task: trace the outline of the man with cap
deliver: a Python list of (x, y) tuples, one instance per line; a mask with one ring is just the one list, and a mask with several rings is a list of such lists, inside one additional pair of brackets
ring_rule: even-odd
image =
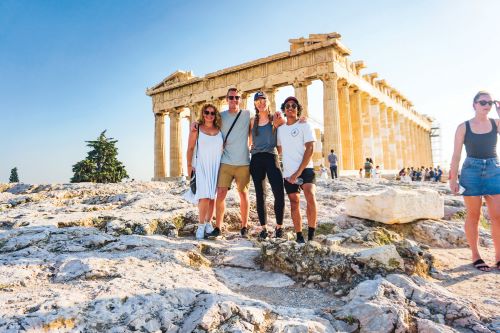
[(310, 124), (298, 121), (303, 107), (295, 97), (291, 96), (285, 99), (280, 109), (285, 113), (286, 119), (286, 123), (278, 128), (278, 139), (277, 137), (278, 150), (282, 156), (283, 165), (284, 187), (290, 201), (292, 219), (296, 235), (296, 240), (299, 244), (305, 242), (302, 232), (302, 219), (300, 213), (300, 192), (303, 191), (305, 196), (307, 205), (306, 210), (308, 225), (308, 241), (313, 240), (317, 222), (317, 213), (315, 193), (315, 175), (312, 162), (313, 146), (316, 139)]

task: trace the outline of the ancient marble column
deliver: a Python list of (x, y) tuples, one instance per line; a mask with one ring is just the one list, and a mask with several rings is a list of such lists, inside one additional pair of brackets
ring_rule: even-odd
[(393, 121), (395, 132), (396, 154), (396, 169), (400, 169), (405, 167), (404, 156), (404, 152), (403, 150), (406, 145), (405, 142), (405, 137), (403, 131), (401, 119), (401, 115), (395, 111), (393, 111)]
[(248, 104), (248, 93), (243, 93), (242, 91), (241, 95), (240, 104), (240, 109), (242, 109), (247, 110), (249, 106), (252, 111), (254, 107), (252, 100), (250, 107)]
[(404, 123), (406, 140), (406, 146), (405, 153), (406, 151), (405, 157), (406, 155), (407, 160), (405, 163), (410, 167), (414, 166), (415, 162), (414, 163), (413, 147), (414, 143), (412, 141), (412, 134), (410, 125), (411, 123), (409, 119), (405, 117), (404, 119)]
[(195, 104), (190, 104), (188, 107), (190, 111), (189, 120), (190, 124), (191, 123), (197, 120), (202, 107), (205, 104), (203, 103), (193, 103)]
[(295, 96), (298, 100), (299, 102), (302, 106), (302, 111), (301, 116), (302, 116), (308, 117), (308, 103), (307, 86), (312, 82), (308, 81), (303, 80), (305, 81), (296, 81), (292, 84), (294, 88)]
[(396, 128), (397, 124), (394, 121), (394, 110), (391, 108), (387, 108), (387, 112), (388, 128), (389, 134), (388, 138), (389, 146), (388, 144), (389, 152), (389, 158), (390, 156), (389, 164), (389, 168), (393, 170), (397, 168), (397, 164), (398, 165), (396, 161), (397, 157), (396, 140), (396, 134), (395, 136)]
[(266, 93), (268, 100), (269, 109), (271, 114), (274, 114), (276, 111), (276, 102), (275, 97), (276, 89), (272, 88), (268, 88), (270, 89), (264, 89), (265, 94)]
[(373, 144), (373, 156), (369, 156), (373, 159), (375, 166), (383, 163), (383, 154), (382, 141), (380, 131), (380, 106), (379, 101), (375, 99), (370, 99), (370, 114), (372, 121), (373, 138), (372, 136)]
[(155, 121), (154, 144), (154, 174), (153, 181), (159, 181), (164, 180), (166, 175), (165, 152), (165, 136), (164, 132), (165, 124), (165, 114), (161, 112), (155, 114)]
[(351, 90), (350, 97), (350, 110), (352, 130), (353, 146), (354, 169), (358, 170), (358, 169), (363, 167), (364, 161), (363, 131), (362, 116), (362, 102), (361, 93), (358, 88)]
[(172, 109), (169, 110), (170, 122), (170, 177), (177, 177), (181, 176), (182, 168), (182, 163), (181, 140), (181, 134), (180, 117), (179, 110)]
[(370, 96), (367, 94), (362, 94), (361, 105), (362, 132), (363, 134), (363, 143), (362, 141), (364, 155), (363, 156), (363, 163), (367, 157), (373, 157), (373, 139), (372, 120), (370, 114)]
[(420, 167), (420, 161), (418, 151), (419, 145), (417, 133), (417, 128), (415, 123), (411, 121), (410, 122), (411, 142), (410, 146), (412, 150), (413, 162), (413, 166), (416, 167)]
[(381, 104), (380, 107), (380, 135), (382, 142), (383, 157), (383, 161), (384, 169), (390, 169), (390, 165), (389, 142), (389, 132), (387, 116), (387, 108), (385, 104)]
[(323, 105), (324, 133), (323, 152), (323, 156), (325, 159), (333, 148), (339, 158), (338, 165), (339, 170), (343, 170), (343, 163), (341, 158), (343, 151), (341, 141), (340, 116), (339, 112), (337, 83), (338, 77), (336, 73), (329, 73), (321, 76), (321, 80), (323, 84)]
[(342, 158), (343, 164), (345, 170), (353, 170), (354, 168), (353, 143), (352, 130), (350, 112), (349, 87), (346, 81), (339, 84), (339, 103), (340, 115), (341, 137), (342, 142), (343, 152), (342, 156), (338, 155), (339, 159)]

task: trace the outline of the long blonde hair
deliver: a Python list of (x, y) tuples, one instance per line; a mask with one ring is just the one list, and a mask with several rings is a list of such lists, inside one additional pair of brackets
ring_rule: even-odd
[(217, 129), (221, 129), (221, 126), (222, 122), (219, 110), (212, 104), (208, 103), (203, 105), (196, 121), (199, 125), (203, 125), (205, 122), (204, 115), (204, 111), (211, 107), (214, 110), (215, 114), (214, 125)]

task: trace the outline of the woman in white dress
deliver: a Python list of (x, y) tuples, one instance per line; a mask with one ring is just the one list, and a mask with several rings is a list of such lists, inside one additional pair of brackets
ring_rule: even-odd
[(199, 222), (196, 234), (196, 239), (203, 239), (205, 235), (214, 230), (210, 222), (213, 215), (217, 184), (217, 179), (222, 152), (223, 142), (222, 134), (220, 130), (221, 124), (221, 120), (220, 113), (214, 105), (210, 104), (205, 104), (202, 108), (199, 116), (197, 120), (199, 131), (190, 131), (188, 142), (187, 157), (187, 161), (188, 175), (191, 175), (191, 171), (195, 169), (196, 177), (196, 195), (190, 190), (183, 196), (187, 200), (198, 205), (199, 215)]

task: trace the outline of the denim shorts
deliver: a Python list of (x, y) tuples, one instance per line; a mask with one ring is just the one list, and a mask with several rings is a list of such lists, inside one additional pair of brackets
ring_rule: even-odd
[(463, 195), (466, 196), (474, 196), (493, 195), (500, 194), (500, 165), (497, 158), (481, 159), (467, 157), (463, 163), (459, 182), (461, 186), (465, 188)]

